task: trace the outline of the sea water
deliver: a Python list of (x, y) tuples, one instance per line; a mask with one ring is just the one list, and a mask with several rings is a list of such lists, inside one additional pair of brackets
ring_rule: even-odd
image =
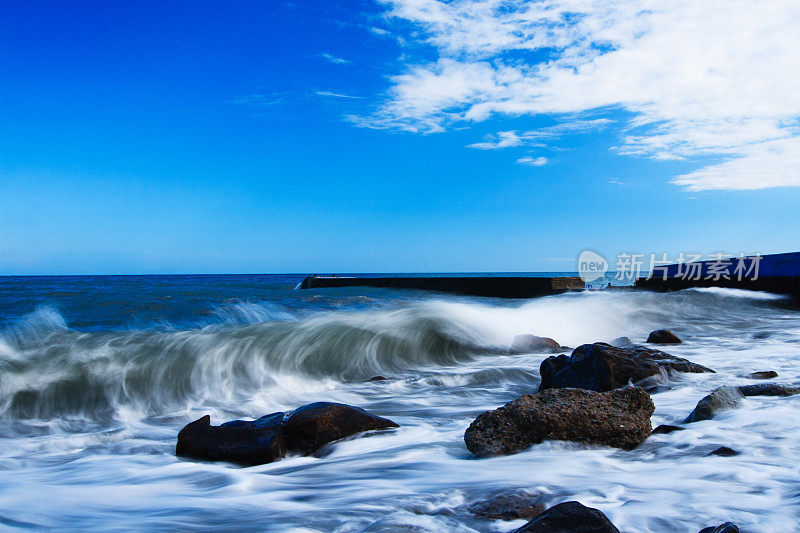
[[(462, 435), (475, 416), (537, 389), (544, 354), (508, 355), (514, 335), (530, 333), (551, 337), (569, 347), (624, 336), (643, 343), (651, 329), (669, 328), (686, 341), (665, 350), (716, 370), (714, 374), (677, 374), (654, 395), (653, 425), (681, 422), (703, 396), (721, 385), (757, 383), (743, 376), (753, 371), (776, 370), (781, 383), (800, 383), (800, 307), (776, 295), (721, 289), (689, 290), (664, 294), (629, 291), (593, 291), (522, 300), (502, 300), (365, 288), (294, 290), (302, 276), (257, 276), (0, 277), (0, 527), (117, 530), (418, 531), (510, 531), (526, 522), (478, 520), (467, 509), (474, 502), (524, 489), (549, 506), (572, 499), (602, 511), (624, 532), (696, 531), (731, 520), (747, 532), (797, 532), (800, 490), (800, 397), (746, 397), (741, 408), (686, 426), (687, 430), (653, 436), (633, 451), (549, 441), (512, 456), (477, 459), (466, 449)], [(185, 424), (209, 413), (214, 424), (289, 410), (314, 401), (335, 401), (357, 406), (401, 424), (399, 429), (330, 444), (313, 457), (292, 457), (256, 468), (176, 458), (176, 434)], [(706, 456), (724, 444), (742, 453), (733, 457)], [(367, 381), (378, 374), (387, 381)]]

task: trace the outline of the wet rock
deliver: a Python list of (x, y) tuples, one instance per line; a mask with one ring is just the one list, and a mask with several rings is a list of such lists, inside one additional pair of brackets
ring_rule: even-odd
[(652, 434), (668, 434), (675, 431), (681, 431), (685, 429), (684, 427), (674, 425), (662, 424), (655, 428), (652, 432)]
[(624, 337), (619, 337), (612, 340), (607, 343), (610, 345), (616, 347), (629, 347), (635, 345), (628, 337), (622, 336)]
[(663, 329), (664, 330), (657, 330), (650, 333), (646, 342), (654, 344), (679, 344), (683, 341), (671, 332), (671, 331)]
[(628, 387), (604, 393), (572, 388), (548, 389), (533, 395), (525, 395), (495, 410), (482, 413), (467, 429), (464, 437), (467, 448), (478, 457), (516, 453), (544, 440), (562, 440), (605, 445), (626, 449), (632, 449), (646, 439), (651, 433), (650, 417), (654, 410), (654, 405), (648, 394), (640, 388)]
[(723, 446), (714, 450), (708, 454), (709, 456), (713, 455), (727, 457), (740, 455), (741, 452), (739, 452), (728, 447)]
[(765, 383), (761, 384), (747, 385), (737, 387), (738, 392), (746, 397), (753, 396), (788, 396), (800, 394), (800, 387), (796, 386), (791, 386), (772, 383)]
[(587, 507), (576, 501), (572, 501), (559, 504), (549, 509), (532, 520), (527, 524), (514, 531), (514, 533), (619, 533), (619, 531), (602, 512), (594, 508)]
[(226, 461), (246, 465), (257, 465), (271, 462), (283, 457), (286, 449), (281, 430), (281, 423), (285, 413), (274, 413), (252, 421), (234, 421), (218, 426), (211, 426), (209, 414), (187, 425), (179, 432), (176, 453), (179, 456), (215, 461)]
[(772, 379), (778, 377), (777, 372), (773, 371), (758, 371), (746, 375), (745, 377), (751, 379)]
[(561, 350), (559, 343), (552, 338), (542, 337), (530, 334), (518, 335), (514, 337), (510, 350), (511, 352), (516, 354), (537, 353), (553, 353)]
[(700, 400), (695, 408), (683, 422), (686, 423), (712, 419), (717, 413), (727, 410), (736, 408), (740, 406), (742, 397), (759, 396), (788, 396), (800, 394), (800, 387), (769, 383), (753, 384), (735, 387), (729, 386), (720, 387)]
[(715, 527), (713, 526), (707, 527), (701, 530), (699, 533), (740, 533), (739, 527), (731, 522), (727, 522)]
[(736, 387), (725, 386), (717, 389), (710, 394), (702, 398), (690, 414), (682, 423), (688, 423), (711, 419), (718, 413), (727, 410), (736, 408), (741, 405), (742, 394), (738, 391)]
[(388, 381), (388, 378), (378, 375), (380, 376), (375, 376), (368, 379), (367, 382), (379, 382)]
[(400, 427), (390, 420), (373, 415), (362, 409), (344, 404), (325, 402), (318, 402), (301, 407), (294, 411), (284, 423), (283, 431), (288, 451), (297, 452), (303, 454), (311, 454), (326, 444), (358, 433)]
[(697, 373), (714, 371), (705, 367), (660, 351), (642, 346), (635, 346), (624, 348), (615, 347), (605, 343), (596, 343), (578, 346), (569, 357), (564, 354), (547, 358), (540, 366), (541, 382), (539, 390), (568, 387), (580, 388), (603, 392), (626, 386), (630, 383), (636, 384), (651, 376), (658, 376), (663, 372), (673, 371)]
[(308, 455), (330, 442), (363, 432), (398, 427), (394, 422), (370, 414), (362, 409), (342, 404), (322, 402), (307, 405), (296, 410), (288, 416), (282, 412), (270, 414), (253, 421), (236, 420), (216, 426), (211, 426), (209, 414), (187, 425), (179, 432), (176, 452), (177, 456), (216, 461), (227, 461), (244, 465), (256, 465), (268, 463), (283, 458), (287, 452)]
[(501, 494), (484, 501), (474, 503), (469, 507), (469, 511), (476, 517), (497, 520), (506, 520), (529, 519), (539, 515), (545, 511), (545, 506), (539, 501), (537, 496), (523, 492), (514, 494)]

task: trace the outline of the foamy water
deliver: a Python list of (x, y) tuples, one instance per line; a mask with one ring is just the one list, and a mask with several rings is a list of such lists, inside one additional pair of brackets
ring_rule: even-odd
[[(475, 520), (465, 508), (475, 501), (520, 489), (539, 494), (548, 505), (572, 499), (602, 510), (623, 531), (697, 531), (702, 527), (732, 520), (745, 531), (788, 532), (797, 530), (800, 489), (800, 397), (748, 397), (741, 408), (666, 435), (654, 435), (633, 452), (549, 441), (512, 456), (476, 460), (464, 447), (463, 432), (476, 415), (537, 389), (542, 355), (504, 355), (516, 334), (548, 335), (569, 346), (627, 336), (640, 343), (652, 329), (669, 327), (686, 342), (666, 350), (717, 370), (716, 374), (680, 375), (668, 390), (651, 395), (656, 406), (652, 425), (680, 422), (703, 396), (720, 385), (755, 383), (741, 376), (755, 370), (776, 370), (782, 383), (800, 383), (800, 313), (794, 305), (773, 296), (721, 290), (657, 294), (622, 292), (574, 294), (511, 302), (372, 291), (367, 298), (350, 292), (303, 294), (288, 291), (279, 298), (255, 302), (230, 299), (191, 320), (78, 328), (52, 305), (6, 319), (0, 342), (0, 524), (7, 526), (106, 529), (251, 529), (285, 531), (509, 531), (525, 523)], [(271, 464), (249, 468), (175, 458), (175, 436), (184, 424), (210, 413), (214, 423), (290, 409), (315, 401), (336, 401), (356, 405), (400, 423), (399, 430), (334, 443), (316, 457), (293, 457)], [(734, 457), (705, 456), (723, 444), (743, 453)], [(388, 376), (389, 382), (365, 382), (374, 375)]]

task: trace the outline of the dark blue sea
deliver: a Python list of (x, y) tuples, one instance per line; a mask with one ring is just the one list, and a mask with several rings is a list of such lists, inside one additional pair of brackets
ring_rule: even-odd
[[(304, 275), (0, 277), (0, 528), (79, 530), (243, 530), (312, 532), (401, 531), (511, 531), (525, 522), (479, 519), (470, 512), (470, 505), (498, 494), (524, 492), (549, 505), (572, 499), (602, 510), (624, 532), (696, 531), (730, 519), (745, 531), (794, 532), (800, 505), (800, 397), (745, 398), (741, 407), (667, 435), (654, 435), (633, 451), (548, 441), (515, 455), (477, 460), (464, 446), (464, 430), (479, 413), (537, 390), (543, 354), (508, 354), (515, 335), (531, 333), (551, 337), (569, 347), (626, 336), (641, 344), (653, 329), (669, 328), (686, 341), (669, 352), (715, 369), (717, 373), (671, 376), (652, 397), (656, 407), (652, 425), (680, 422), (704, 395), (722, 385), (752, 383), (746, 373), (774, 369), (783, 383), (800, 382), (800, 310), (780, 296), (725, 289), (702, 289), (660, 294), (629, 291), (591, 291), (523, 300), (501, 300), (410, 291), (363, 288), (296, 290)], [(213, 424), (294, 409), (319, 400), (355, 405), (400, 423), (400, 429), (334, 443), (312, 457), (291, 457), (255, 468), (176, 458), (176, 435), (185, 424), (209, 413)], [(735, 457), (706, 456), (723, 444), (743, 452)], [(371, 383), (378, 374), (389, 379)]]

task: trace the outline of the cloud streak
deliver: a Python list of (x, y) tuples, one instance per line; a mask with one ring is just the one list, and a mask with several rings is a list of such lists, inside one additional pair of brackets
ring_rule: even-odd
[(336, 64), (349, 64), (350, 62), (349, 60), (338, 57), (328, 53), (320, 53), (320, 57), (326, 60), (331, 63)]
[[(355, 119), (359, 125), (424, 133), (441, 132), (456, 124), (479, 122), (494, 116), (547, 115), (561, 118), (562, 123), (551, 130), (538, 130), (539, 137), (591, 130), (574, 115), (622, 110), (631, 118), (619, 127), (618, 154), (662, 160), (696, 160), (711, 157), (718, 161), (674, 178), (673, 183), (692, 191), (757, 189), (779, 186), (800, 186), (800, 31), (800, 3), (795, 0), (670, 0), (547, 0), (533, 1), (511, 0), (382, 0), (390, 18), (414, 29), (406, 34), (407, 41), (436, 49), (438, 59), (408, 64), (404, 72), (391, 78), (392, 84), (382, 105), (371, 116)], [(522, 144), (526, 136), (502, 132), (471, 147), (489, 149)]]

